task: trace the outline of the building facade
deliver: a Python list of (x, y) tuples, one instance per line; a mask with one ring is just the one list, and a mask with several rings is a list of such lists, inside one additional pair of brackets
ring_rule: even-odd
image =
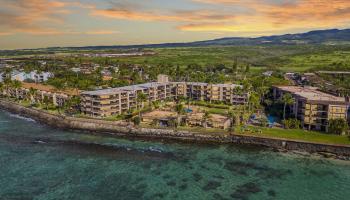
[(118, 115), (136, 109), (140, 106), (137, 98), (139, 93), (143, 93), (147, 98), (146, 102), (161, 101), (168, 99), (177, 99), (182, 97), (200, 101), (218, 101), (233, 104), (246, 104), (248, 100), (248, 94), (235, 94), (235, 88), (242, 86), (231, 84), (213, 84), (189, 82), (169, 82), (168, 77), (164, 75), (159, 75), (157, 82), (148, 83), (123, 87), (101, 90), (84, 92), (81, 94), (82, 100), (82, 111), (87, 115), (94, 117), (106, 117), (114, 115)]
[(281, 98), (285, 93), (290, 93), (293, 97), (295, 101), (294, 102), (290, 109), (290, 114), (296, 118), (301, 121), (303, 128), (310, 130), (328, 131), (329, 120), (340, 118), (349, 121), (350, 104), (348, 98), (334, 96), (329, 94), (318, 91), (317, 88), (309, 87), (287, 86), (275, 86), (273, 90), (274, 97), (276, 100)]
[(33, 71), (28, 73), (21, 71), (13, 70), (10, 74), (0, 73), (0, 82), (1, 82), (7, 77), (14, 81), (15, 80), (22, 82), (28, 80), (32, 81), (36, 83), (41, 83), (46, 82), (49, 78), (53, 77), (53, 74), (49, 72), (41, 72)]
[[(55, 88), (51, 86), (33, 83), (27, 83), (23, 82), (21, 87), (17, 89), (11, 88), (7, 90), (8, 91), (4, 90), (2, 95), (8, 96), (19, 99), (23, 100), (24, 99), (29, 99), (33, 102), (41, 103), (44, 102), (44, 98), (47, 97), (50, 103), (51, 103), (56, 106), (63, 106), (67, 100), (74, 96), (78, 96), (79, 95), (79, 91), (69, 90), (59, 91), (55, 89)], [(30, 94), (30, 89), (34, 89), (35, 93), (36, 94)]]

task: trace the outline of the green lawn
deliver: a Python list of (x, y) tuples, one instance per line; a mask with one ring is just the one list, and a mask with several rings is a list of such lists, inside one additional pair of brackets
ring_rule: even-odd
[(333, 135), (319, 132), (309, 131), (298, 129), (292, 129), (288, 130), (276, 128), (265, 128), (249, 127), (250, 129), (255, 130), (259, 129), (262, 130), (262, 133), (254, 132), (247, 132), (245, 133), (241, 132), (240, 127), (236, 128), (236, 134), (260, 136), (272, 138), (280, 138), (294, 140), (300, 140), (308, 142), (312, 142), (321, 143), (331, 144), (350, 145), (350, 140), (349, 136), (345, 136)]
[[(274, 138), (278, 139), (295, 140), (309, 142), (328, 144), (345, 145), (350, 145), (350, 141), (349, 136), (345, 136), (333, 135), (319, 132), (309, 131), (298, 129), (289, 129), (289, 130), (277, 128), (265, 128), (249, 126), (249, 129), (253, 131), (242, 132), (240, 131), (241, 127), (236, 127), (235, 134), (240, 135), (244, 135), (262, 137)], [(189, 131), (195, 133), (214, 135), (228, 135), (229, 131), (218, 129), (198, 127), (181, 127), (183, 126), (177, 128), (177, 130), (182, 131)], [(166, 129), (168, 128), (153, 127), (149, 125), (143, 124), (141, 126), (145, 128), (153, 128)], [(253, 130), (261, 130), (262, 132), (255, 131)]]

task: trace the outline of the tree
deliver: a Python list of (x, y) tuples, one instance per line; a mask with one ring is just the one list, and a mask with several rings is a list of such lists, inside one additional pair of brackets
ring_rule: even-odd
[(349, 128), (349, 127), (346, 120), (344, 119), (339, 118), (337, 119), (330, 119), (329, 121), (329, 125), (328, 132), (331, 133), (340, 135), (346, 132)]
[(51, 85), (55, 87), (54, 88), (57, 90), (55, 91), (60, 91), (64, 89), (65, 85), (62, 81), (54, 81), (54, 83), (53, 81)]
[(65, 105), (59, 105), (59, 107), (64, 107), (65, 109), (69, 109), (73, 108), (76, 111), (80, 112), (80, 110), (81, 98), (78, 96), (75, 96), (71, 97), (71, 98), (67, 100), (63, 103)]
[(264, 102), (266, 106), (270, 107), (273, 103), (274, 102), (270, 99), (265, 99)]
[(290, 129), (291, 127), (291, 121), (289, 120), (282, 120), (282, 123), (285, 129)]
[(250, 72), (250, 65), (249, 64), (247, 65), (246, 66), (245, 72), (248, 73)]
[(260, 101), (259, 95), (257, 93), (253, 92), (249, 95), (249, 112), (251, 112), (253, 108), (255, 108), (259, 105)]
[(14, 87), (15, 91), (16, 99), (20, 98), (17, 96), (19, 96), (18, 93), (18, 89), (22, 87), (22, 83), (20, 82), (21, 81), (15, 80), (11, 83), (12, 87), (13, 89)]
[(34, 95), (35, 95), (37, 91), (38, 90), (31, 87), (29, 90), (29, 94), (28, 92), (29, 96), (29, 97), (31, 101), (31, 103), (35, 103), (35, 100)]
[(237, 123), (237, 118), (235, 112), (234, 113), (231, 109), (228, 113), (228, 116), (230, 120), (231, 124), (230, 128), (230, 132), (233, 132), (235, 124)]
[(179, 103), (177, 105), (176, 103), (175, 110), (178, 114), (179, 115), (183, 113), (184, 112), (184, 108), (183, 104)]
[(178, 126), (178, 120), (174, 118), (171, 118), (168, 122), (168, 124), (169, 126), (174, 128), (174, 130), (176, 130)]
[(263, 117), (258, 120), (259, 121), (261, 126), (263, 127), (267, 127), (269, 123), (268, 119), (265, 117)]
[(158, 101), (152, 101), (152, 104), (155, 109), (158, 109), (160, 106), (160, 102)]
[(0, 96), (4, 95), (3, 94), (4, 88), (5, 88), (3, 83), (0, 82)]
[(292, 118), (291, 119), (283, 120), (282, 122), (284, 126), (285, 129), (300, 129), (301, 127), (301, 123), (298, 119)]
[(135, 126), (139, 126), (141, 122), (141, 118), (138, 116), (137, 116), (132, 119)]
[(202, 117), (202, 123), (203, 127), (205, 127), (206, 129), (207, 125), (207, 121), (210, 117), (210, 113), (207, 111), (205, 111), (204, 115)]
[[(143, 107), (143, 103), (147, 100), (147, 95), (142, 92), (141, 92), (137, 94), (137, 99), (136, 97), (137, 104), (137, 108), (139, 111), (139, 117), (141, 117), (141, 109)], [(141, 103), (141, 107), (140, 106)]]
[(9, 95), (9, 91), (12, 85), (12, 80), (10, 78), (6, 77), (4, 80), (4, 84), (6, 96), (7, 94), (8, 98), (10, 94)]
[(47, 111), (50, 103), (50, 100), (48, 96), (44, 96), (43, 101), (43, 102), (46, 107), (46, 109)]
[(284, 103), (283, 114), (283, 120), (287, 119), (286, 118), (286, 109), (287, 105), (291, 105), (294, 104), (295, 100), (294, 99), (290, 93), (285, 93), (287, 94), (284, 94), (282, 98), (282, 102)]

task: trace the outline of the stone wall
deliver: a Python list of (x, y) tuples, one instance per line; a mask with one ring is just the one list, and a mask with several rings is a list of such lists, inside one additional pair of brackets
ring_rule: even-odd
[(59, 129), (67, 129), (78, 130), (102, 133), (107, 133), (113, 135), (119, 136), (134, 137), (163, 138), (187, 141), (207, 142), (224, 143), (249, 144), (263, 146), (277, 149), (293, 151), (302, 151), (312, 153), (320, 153), (331, 154), (348, 159), (350, 158), (350, 146), (342, 145), (335, 145), (323, 144), (289, 140), (250, 136), (238, 135), (225, 136), (225, 135), (218, 133), (214, 134), (206, 134), (184, 131), (176, 131), (169, 129), (136, 128), (132, 126), (129, 126), (125, 123), (100, 120), (93, 119), (77, 118), (56, 115), (32, 108), (26, 108), (20, 105), (2, 100), (0, 100), (0, 108), (7, 110), (10, 112), (29, 117), (37, 121)]

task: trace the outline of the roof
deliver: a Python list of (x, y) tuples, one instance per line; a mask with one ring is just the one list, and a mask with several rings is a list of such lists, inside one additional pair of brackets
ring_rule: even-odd
[(104, 90), (88, 91), (84, 92), (81, 94), (94, 95), (110, 95), (117, 94), (123, 92), (130, 92), (140, 90), (148, 89), (153, 87), (164, 86), (168, 84), (169, 83), (164, 83), (153, 82), (149, 83), (135, 85), (127, 86), (115, 88), (103, 89)]
[(201, 86), (205, 86), (220, 87), (234, 87), (232, 88), (238, 87), (242, 87), (242, 85), (232, 84), (213, 84), (209, 83), (197, 82), (172, 82), (170, 83), (179, 84), (185, 84), (190, 85)]
[(289, 86), (274, 86), (277, 88), (284, 91), (292, 93), (294, 95), (304, 98), (309, 101), (325, 102), (330, 103), (345, 103), (349, 104), (350, 103), (346, 102), (344, 97), (339, 97), (329, 94), (319, 91), (318, 88), (312, 87)]
[(145, 118), (156, 119), (162, 119), (172, 117), (176, 117), (177, 115), (177, 113), (176, 112), (166, 111), (160, 111), (156, 110), (148, 113), (143, 114), (144, 119)]
[(211, 116), (211, 121), (218, 123), (225, 123), (228, 119), (229, 121), (228, 117), (222, 115), (214, 114), (209, 115)]
[[(226, 116), (215, 114), (210, 114), (208, 120), (209, 121), (217, 123), (224, 123), (228, 120), (229, 120)], [(206, 114), (204, 113), (193, 113), (189, 115), (188, 116), (188, 120), (193, 121), (200, 121), (202, 120), (204, 115)]]
[(28, 89), (33, 88), (42, 91), (56, 93), (66, 94), (71, 96), (75, 96), (79, 95), (79, 91), (71, 89), (67, 89), (62, 91), (63, 90), (58, 91), (55, 87), (48, 85), (39, 84), (35, 83), (30, 83), (22, 82), (22, 88)]
[(110, 95), (117, 94), (123, 92), (124, 92), (148, 89), (154, 87), (163, 86), (171, 84), (182, 84), (193, 85), (204, 86), (223, 87), (230, 87), (234, 88), (238, 87), (242, 87), (241, 85), (231, 84), (213, 84), (197, 82), (169, 82), (165, 83), (155, 82), (149, 82), (151, 83), (147, 83), (135, 85), (126, 86), (122, 87), (105, 89), (102, 90), (90, 91), (83, 92), (82, 94), (91, 95)]

